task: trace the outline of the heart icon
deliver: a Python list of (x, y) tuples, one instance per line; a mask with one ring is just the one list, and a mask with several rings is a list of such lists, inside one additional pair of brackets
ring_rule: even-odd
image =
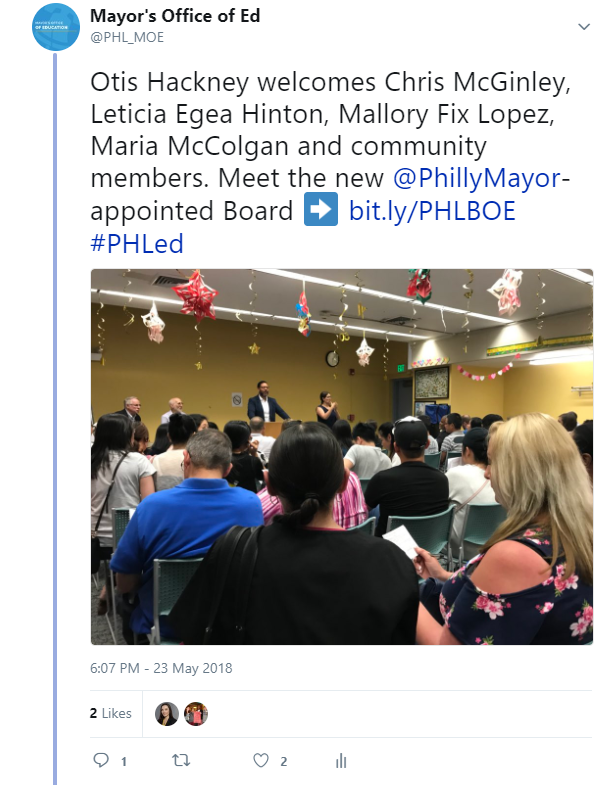
[(490, 375), (490, 377), (492, 380), (496, 378), (496, 373), (494, 373)]
[(253, 759), (257, 766), (261, 767), (261, 768), (265, 766), (268, 762), (269, 758), (268, 754), (265, 753), (261, 754), (254, 754)]

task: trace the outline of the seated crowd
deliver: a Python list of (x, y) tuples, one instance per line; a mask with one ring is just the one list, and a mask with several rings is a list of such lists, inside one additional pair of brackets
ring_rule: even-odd
[[(140, 401), (128, 397), (123, 411), (99, 417), (91, 450), (91, 532), (115, 576), (124, 636), (128, 643), (146, 643), (153, 624), (153, 567), (155, 559), (204, 559), (170, 615), (162, 618), (160, 636), (186, 643), (309, 644), (580, 644), (592, 641), (592, 514), (593, 421), (579, 425), (574, 411), (555, 419), (540, 413), (523, 414), (507, 420), (493, 413), (480, 418), (450, 413), (436, 426), (424, 415), (380, 424), (371, 420), (354, 425), (341, 418), (330, 423), (284, 420), (279, 438), (266, 435), (264, 418), (228, 421), (222, 432), (204, 416), (183, 414), (181, 399), (173, 398), (150, 447), (148, 430), (139, 417)], [(419, 547), (414, 559), (385, 537), (391, 516), (419, 518), (444, 512), (454, 504), (454, 518), (447, 552), (433, 555)], [(468, 505), (502, 505), (506, 517), (483, 547), (466, 553), (466, 562), (454, 573), (448, 554), (457, 555), (462, 543)], [(112, 508), (135, 509), (114, 554), (112, 546)], [(109, 597), (105, 586), (100, 595), (98, 613), (108, 612)], [(375, 536), (357, 530), (373, 518)], [(233, 526), (249, 532), (237, 538)]]

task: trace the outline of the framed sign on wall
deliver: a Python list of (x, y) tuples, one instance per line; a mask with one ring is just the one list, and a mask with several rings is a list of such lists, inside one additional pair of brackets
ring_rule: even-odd
[(441, 366), (443, 367), (415, 370), (415, 399), (425, 401), (448, 398), (449, 396), (449, 366)]

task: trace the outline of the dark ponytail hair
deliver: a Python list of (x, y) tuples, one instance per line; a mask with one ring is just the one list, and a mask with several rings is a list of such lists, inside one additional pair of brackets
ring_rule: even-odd
[(344, 474), (344, 467), (341, 449), (330, 428), (321, 423), (307, 422), (284, 430), (276, 440), (269, 461), (269, 483), (281, 500), (286, 513), (275, 518), (277, 522), (286, 523), (292, 526), (305, 526), (311, 522), (319, 510), (329, 508), (342, 485)]
[(386, 439), (390, 439), (390, 449), (387, 453), (391, 460), (395, 454), (395, 446), (393, 432), (394, 424), (388, 421), (383, 423), (379, 425), (378, 432)]

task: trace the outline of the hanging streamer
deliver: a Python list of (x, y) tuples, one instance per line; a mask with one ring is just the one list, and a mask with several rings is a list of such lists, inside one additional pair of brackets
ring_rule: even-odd
[[(513, 367), (513, 362), (510, 362), (498, 371), (488, 375), (476, 375), (469, 372), (460, 365), (457, 365), (458, 372), (467, 378), (477, 382), (483, 382), (486, 378), (490, 380), (494, 380), (498, 377), (500, 377), (509, 372)], [(516, 353), (515, 358), (516, 360), (520, 359), (521, 355)]]
[(487, 291), (499, 300), (498, 305), (499, 315), (505, 315), (512, 316), (520, 306), (519, 290), (524, 272), (510, 269), (507, 269), (501, 278)]
[(150, 341), (160, 344), (164, 340), (163, 331), (165, 324), (158, 314), (158, 311), (155, 302), (153, 301), (149, 313), (141, 317), (148, 330), (148, 336)]
[(444, 317), (444, 309), (442, 308), (440, 309), (441, 313), (441, 317), (445, 334), (447, 331), (447, 329)]
[(104, 305), (101, 299), (101, 294), (99, 294), (100, 299), (98, 308), (96, 313), (98, 318), (98, 325), (97, 323), (98, 332), (97, 336), (98, 340), (98, 346), (101, 356), (101, 365), (105, 366), (105, 358), (104, 354), (105, 346), (105, 320), (102, 315), (102, 312)]
[(424, 304), (432, 297), (432, 292), (430, 276), (431, 269), (409, 269), (408, 271), (411, 275), (410, 281), (406, 293), (408, 297), (415, 297), (420, 303)]
[(469, 323), (470, 325), (469, 315), (471, 308), (471, 300), (474, 291), (472, 287), (472, 284), (474, 280), (474, 274), (472, 270), (467, 269), (466, 271), (469, 276), (469, 281), (461, 286), (465, 291), (464, 296), (467, 300), (467, 310), (462, 327), (466, 329), (465, 343), (463, 349), (465, 354), (467, 354), (469, 338), (470, 338), (470, 332)]
[(363, 338), (359, 348), (355, 351), (358, 356), (358, 361), (361, 366), (369, 365), (370, 358), (375, 350), (369, 346), (366, 340), (365, 336), (365, 332), (363, 330)]
[(388, 370), (389, 354), (389, 338), (386, 332), (385, 338), (384, 353), (383, 357), (384, 369), (384, 381), (388, 381), (388, 377), (387, 374)]
[(342, 311), (339, 317), (339, 339), (342, 343), (350, 340), (350, 336), (346, 331), (347, 324), (343, 317), (348, 309), (345, 292), (347, 291), (342, 286), (341, 291), (341, 296), (340, 300), (342, 308)]
[(542, 292), (546, 284), (541, 280), (541, 273), (539, 270), (537, 275), (538, 281), (538, 290), (536, 293), (537, 298), (536, 313), (536, 325), (538, 330), (541, 331), (543, 327), (545, 311), (542, 308), (546, 301), (542, 294)]
[[(253, 307), (258, 297), (258, 295), (254, 287), (256, 280), (256, 274), (254, 270), (251, 270), (252, 280), (249, 285), (249, 289), (252, 295), (252, 297), (249, 303), (250, 309), (250, 321), (252, 336), (254, 340), (258, 335), (258, 317), (255, 316), (253, 312)], [(248, 347), (252, 354), (257, 353), (260, 348), (256, 345), (255, 339), (252, 345), (256, 348), (256, 352), (252, 350), (252, 347)]]
[[(123, 326), (126, 328), (130, 327), (135, 321), (135, 317), (133, 313), (129, 311), (128, 307), (131, 303), (133, 298), (130, 295), (127, 304), (123, 306), (123, 310), (125, 315), (129, 317), (127, 322)], [(132, 284), (131, 280), (127, 277), (132, 270), (128, 269), (122, 273), (124, 279), (126, 277), (126, 284), (123, 290), (124, 293), (128, 293), (127, 290)]]

